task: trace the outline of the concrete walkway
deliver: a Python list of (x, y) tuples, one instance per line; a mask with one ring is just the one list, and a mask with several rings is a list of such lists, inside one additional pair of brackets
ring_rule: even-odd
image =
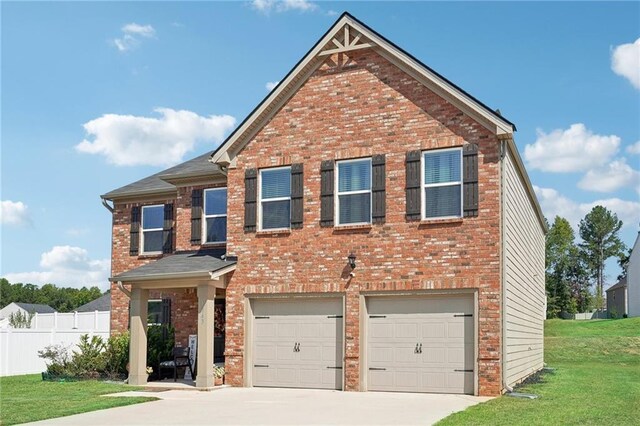
[(160, 392), (124, 392), (112, 396), (155, 396), (162, 400), (36, 422), (31, 425), (90, 425), (94, 426), (133, 425), (327, 425), (429, 425), (453, 413), (492, 398), (459, 395), (363, 392), (348, 392), (300, 389), (236, 388), (225, 387), (209, 392), (171, 390)]

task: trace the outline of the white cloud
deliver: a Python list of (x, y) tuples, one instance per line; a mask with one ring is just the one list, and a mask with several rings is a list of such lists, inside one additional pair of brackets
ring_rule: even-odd
[(235, 124), (235, 118), (228, 115), (212, 115), (207, 118), (190, 111), (165, 108), (158, 108), (154, 110), (161, 115), (157, 118), (127, 115), (107, 114), (83, 124), (87, 133), (93, 140), (86, 139), (74, 147), (78, 152), (104, 155), (109, 163), (121, 166), (149, 165), (158, 166), (168, 166), (181, 162), (185, 154), (193, 150), (197, 142), (209, 142), (213, 148), (220, 143), (225, 135)]
[(633, 154), (640, 155), (640, 140), (633, 144), (631, 145), (626, 148), (626, 152), (630, 154)]
[(77, 288), (95, 286), (105, 290), (109, 287), (108, 279), (110, 271), (110, 259), (92, 260), (84, 248), (68, 246), (54, 246), (51, 250), (41, 255), (40, 265), (43, 270), (26, 272), (10, 273), (3, 275), (7, 280), (14, 283), (19, 282), (40, 285), (52, 283), (60, 286)]
[(556, 215), (566, 218), (576, 230), (580, 220), (596, 205), (601, 205), (617, 214), (618, 218), (623, 221), (623, 228), (629, 227), (636, 228), (640, 219), (640, 202), (630, 201), (615, 198), (601, 199), (586, 203), (578, 203), (564, 196), (554, 189), (550, 188), (542, 188), (534, 185), (533, 187), (539, 201), (544, 214), (551, 223)]
[(268, 82), (265, 84), (265, 88), (269, 91), (273, 90), (278, 84), (280, 82), (278, 81), (274, 82)]
[(31, 221), (29, 214), (27, 205), (19, 201), (15, 202), (10, 200), (3, 200), (0, 204), (0, 222), (5, 225), (25, 225), (30, 223)]
[(623, 44), (615, 47), (612, 52), (611, 63), (611, 68), (615, 73), (628, 79), (635, 88), (640, 89), (640, 37), (633, 43)]
[(583, 177), (578, 184), (579, 188), (599, 192), (611, 192), (624, 187), (633, 187), (636, 191), (640, 191), (640, 173), (627, 164), (625, 159), (621, 158), (613, 161), (605, 167), (596, 169), (589, 170)]
[(133, 49), (139, 46), (142, 38), (154, 38), (156, 33), (155, 29), (150, 25), (142, 25), (135, 23), (131, 23), (124, 25), (121, 29), (122, 37), (113, 39), (113, 43), (120, 52), (125, 52)]
[(531, 168), (551, 172), (571, 172), (584, 171), (603, 166), (617, 153), (620, 143), (620, 138), (615, 135), (599, 135), (592, 132), (582, 123), (572, 124), (567, 130), (557, 129), (548, 134), (539, 129), (537, 131), (538, 137), (534, 143), (525, 147), (524, 156)]
[(292, 10), (305, 12), (317, 10), (318, 8), (317, 4), (307, 0), (253, 0), (252, 3), (252, 7), (257, 10), (266, 14), (272, 11), (281, 12), (291, 11)]
[(339, 13), (333, 10), (329, 10), (328, 12), (327, 10), (327, 16), (337, 16), (338, 14)]

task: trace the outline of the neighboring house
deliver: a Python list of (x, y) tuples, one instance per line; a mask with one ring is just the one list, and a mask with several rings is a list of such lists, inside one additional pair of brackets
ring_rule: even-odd
[(111, 295), (108, 293), (83, 305), (74, 310), (77, 312), (92, 312), (97, 311), (102, 312), (111, 311)]
[[(189, 333), (198, 335), (196, 387), (212, 387), (213, 336), (224, 333), (226, 382), (234, 386), (267, 386), (341, 389), (351, 391), (402, 391), (497, 395), (543, 367), (543, 323), (545, 316), (545, 221), (514, 142), (512, 123), (350, 15), (344, 14), (217, 150), (101, 196), (113, 213), (112, 304), (111, 333), (123, 332), (131, 322), (130, 384), (145, 383), (147, 300), (169, 298), (177, 342), (186, 346)], [(224, 310), (213, 308), (222, 299)]]
[(627, 277), (623, 278), (617, 283), (606, 290), (606, 297), (607, 313), (610, 318), (621, 318), (628, 313), (627, 300)]
[(635, 317), (640, 316), (640, 231), (633, 246), (629, 259), (627, 271), (627, 294), (628, 300), (627, 304), (628, 308), (628, 315), (631, 317)]
[(0, 320), (8, 318), (13, 314), (20, 312), (26, 315), (38, 313), (39, 314), (52, 313), (56, 312), (54, 308), (44, 304), (36, 304), (17, 302), (13, 302), (0, 310)]

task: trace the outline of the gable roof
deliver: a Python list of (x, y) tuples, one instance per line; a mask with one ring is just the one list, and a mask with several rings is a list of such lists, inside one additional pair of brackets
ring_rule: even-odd
[[(344, 51), (355, 50), (359, 48), (373, 48), (377, 52), (442, 97), (464, 111), (495, 134), (511, 134), (516, 130), (515, 125), (447, 79), (345, 11), (331, 27), (280, 82), (229, 136), (211, 156), (211, 162), (216, 163), (222, 159), (230, 161), (244, 146), (315, 71), (321, 66), (327, 55), (340, 50)], [(349, 37), (354, 34), (354, 43)]]
[(91, 301), (75, 309), (75, 311), (80, 312), (89, 312), (100, 311), (102, 312), (111, 310), (111, 293), (106, 293), (98, 298)]
[(218, 174), (222, 176), (218, 165), (212, 164), (208, 161), (212, 153), (209, 152), (177, 165), (114, 190), (102, 195), (101, 198), (108, 200), (112, 200), (118, 198), (124, 198), (132, 196), (159, 195), (165, 194), (170, 195), (175, 194), (176, 186), (171, 183), (180, 178), (209, 177)]
[(606, 292), (607, 292), (627, 287), (627, 278), (625, 277), (620, 280), (614, 285), (607, 289)]
[(35, 304), (19, 302), (15, 302), (15, 304), (26, 311), (30, 313), (53, 313), (57, 311), (49, 305), (41, 304)]

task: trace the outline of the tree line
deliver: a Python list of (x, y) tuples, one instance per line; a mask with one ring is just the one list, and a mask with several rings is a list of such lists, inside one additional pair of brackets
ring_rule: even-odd
[(579, 222), (578, 231), (581, 242), (576, 242), (575, 232), (566, 218), (556, 216), (546, 235), (546, 274), (547, 318), (558, 317), (561, 312), (575, 313), (589, 311), (593, 309), (604, 309), (605, 263), (609, 258), (616, 258), (622, 271), (617, 280), (625, 277), (630, 251), (618, 236), (623, 223), (616, 215), (603, 206), (597, 205)]
[(45, 304), (50, 306), (59, 312), (72, 312), (80, 306), (98, 298), (103, 294), (99, 288), (95, 286), (89, 288), (83, 287), (79, 289), (67, 287), (59, 287), (53, 284), (46, 284), (41, 287), (33, 284), (11, 283), (4, 278), (0, 278), (0, 309), (13, 302), (31, 303), (38, 304)]

